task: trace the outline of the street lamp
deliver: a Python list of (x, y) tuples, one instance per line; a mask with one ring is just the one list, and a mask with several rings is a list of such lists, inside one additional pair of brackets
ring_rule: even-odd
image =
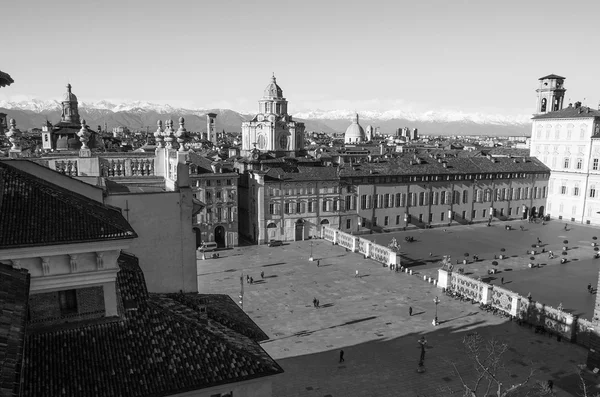
[(311, 238), (310, 246), (311, 250), (310, 254), (309, 261), (313, 261), (314, 260), (313, 257), (313, 238)]
[(437, 312), (439, 301), (440, 303), (439, 297), (436, 296), (434, 299), (435, 307), (436, 308), (434, 320), (432, 322), (433, 325), (436, 326), (438, 325), (438, 319)]
[(448, 226), (451, 226), (452, 220), (453, 211), (451, 210), (452, 209), (448, 210)]

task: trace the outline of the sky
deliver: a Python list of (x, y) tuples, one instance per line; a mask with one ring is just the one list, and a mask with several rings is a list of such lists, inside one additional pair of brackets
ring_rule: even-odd
[(2, 3), (0, 70), (11, 74), (16, 83), (0, 90), (0, 100), (59, 99), (69, 81), (80, 101), (145, 101), (189, 108), (224, 108), (253, 113), (273, 72), (289, 103), (289, 113), (311, 110), (404, 111), (457, 111), (509, 115), (533, 114), (539, 77), (553, 73), (566, 77), (566, 103), (579, 100), (596, 109), (600, 100), (600, 51), (596, 50), (600, 27), (596, 20), (600, 12), (600, 1), (479, 0), (373, 0), (367, 1), (345, 0), (253, 0), (168, 0), (27, 0)]

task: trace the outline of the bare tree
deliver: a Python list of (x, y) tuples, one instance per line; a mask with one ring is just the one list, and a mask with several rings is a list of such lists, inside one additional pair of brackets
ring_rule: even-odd
[(508, 349), (508, 345), (492, 338), (491, 340), (485, 341), (482, 336), (477, 333), (472, 333), (467, 335), (463, 339), (463, 344), (465, 348), (467, 356), (472, 363), (477, 375), (474, 381), (467, 381), (460, 372), (455, 362), (451, 362), (455, 372), (459, 378), (463, 388), (465, 397), (481, 397), (490, 395), (490, 391), (498, 397), (506, 397), (520, 390), (522, 391), (527, 386), (535, 372), (532, 367), (524, 381), (517, 384), (513, 384), (508, 387), (504, 385), (503, 381), (508, 379), (506, 375), (511, 376), (503, 361), (503, 355)]

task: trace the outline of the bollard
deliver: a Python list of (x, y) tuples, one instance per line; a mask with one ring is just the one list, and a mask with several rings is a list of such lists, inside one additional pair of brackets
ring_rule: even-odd
[(432, 278), (430, 276), (428, 279), (429, 284), (430, 283), (432, 282)]
[(424, 281), (427, 281), (427, 276), (424, 275), (423, 278)]
[(413, 275), (413, 271), (411, 269), (409, 272), (410, 275)]

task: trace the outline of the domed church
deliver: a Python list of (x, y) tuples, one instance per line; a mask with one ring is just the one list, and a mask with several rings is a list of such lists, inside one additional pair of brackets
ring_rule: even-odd
[(61, 119), (57, 124), (53, 125), (48, 122), (42, 128), (42, 139), (43, 149), (48, 150), (56, 150), (60, 151), (79, 150), (82, 145), (77, 134), (84, 128), (89, 132), (89, 140), (88, 147), (92, 149), (104, 148), (104, 144), (101, 138), (85, 124), (85, 120), (81, 120), (78, 109), (78, 100), (76, 96), (72, 91), (72, 86), (68, 83), (66, 92), (61, 103), (62, 109)]
[(347, 129), (344, 136), (344, 144), (356, 144), (361, 143), (365, 141), (365, 131), (359, 123), (359, 117), (356, 113), (351, 125)]
[(274, 74), (264, 91), (263, 97), (259, 102), (259, 112), (251, 121), (242, 123), (242, 156), (256, 155), (260, 152), (272, 152), (278, 157), (294, 157), (304, 146), (304, 134), (305, 128), (304, 123), (295, 122), (287, 112), (288, 101), (283, 97), (283, 91), (277, 84)]

